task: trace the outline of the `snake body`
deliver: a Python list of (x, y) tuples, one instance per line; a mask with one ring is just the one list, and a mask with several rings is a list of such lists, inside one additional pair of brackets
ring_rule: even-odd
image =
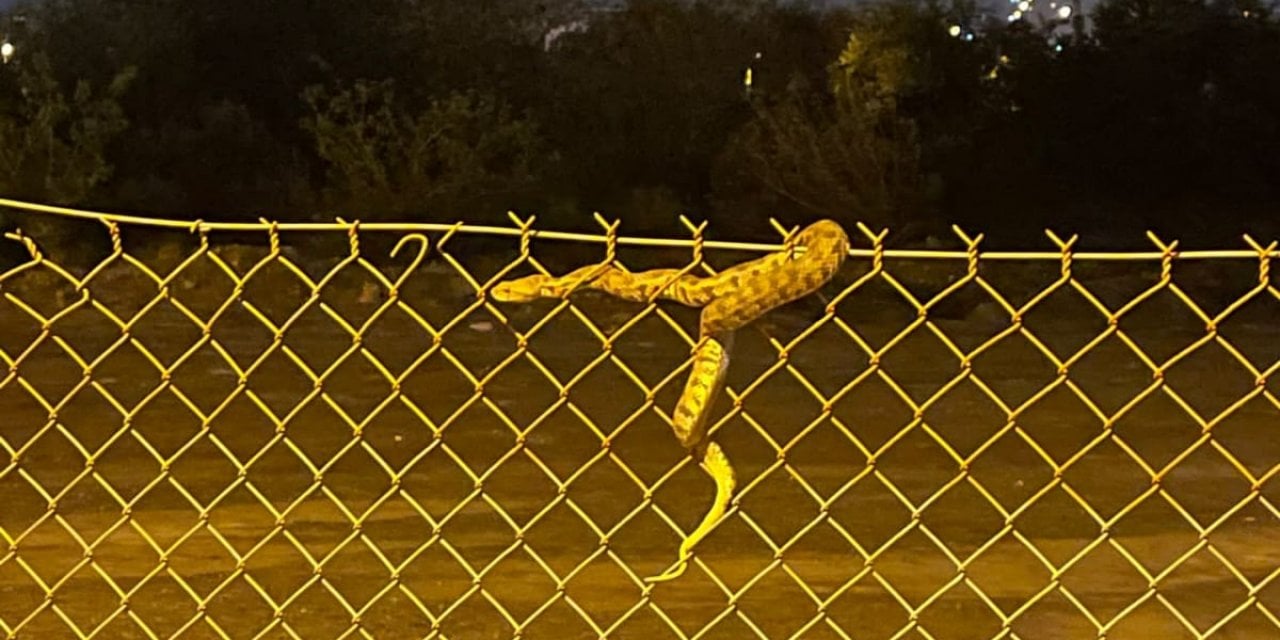
[(717, 490), (712, 506), (699, 525), (681, 544), (677, 564), (662, 575), (647, 579), (651, 582), (670, 580), (685, 572), (693, 546), (709, 533), (726, 511), (736, 485), (734, 470), (723, 450), (708, 438), (708, 420), (711, 409), (724, 384), (734, 332), (769, 311), (817, 291), (835, 275), (847, 255), (850, 241), (841, 226), (830, 220), (820, 220), (800, 231), (785, 250), (729, 267), (715, 275), (703, 278), (673, 268), (631, 273), (606, 263), (581, 268), (563, 276), (535, 275), (499, 283), (492, 290), (492, 297), (501, 302), (525, 302), (541, 298), (560, 298), (582, 289), (598, 290), (625, 300), (648, 303), (656, 299), (672, 300), (691, 307), (701, 307), (699, 340), (694, 350), (692, 370), (673, 413), (672, 426), (676, 437), (715, 482)]

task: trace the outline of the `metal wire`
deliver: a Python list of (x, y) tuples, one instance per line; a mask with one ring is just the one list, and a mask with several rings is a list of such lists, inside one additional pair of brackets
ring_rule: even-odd
[[(767, 359), (726, 390), (731, 405), (713, 420), (736, 461), (756, 460), (720, 529), (699, 547), (689, 576), (663, 587), (644, 584), (703, 508), (700, 477), (665, 434), (637, 445), (646, 420), (669, 424), (669, 396), (688, 367), (687, 358), (641, 363), (625, 343), (644, 335), (643, 350), (688, 350), (695, 342), (679, 313), (658, 304), (628, 306), (619, 320), (574, 299), (518, 310), (493, 305), (484, 292), (519, 268), (546, 271), (533, 250), (535, 240), (594, 242), (619, 266), (618, 247), (690, 247), (688, 270), (713, 271), (703, 258), (718, 250), (772, 251), (787, 244), (766, 245), (703, 240), (705, 225), (687, 224), (690, 240), (626, 238), (606, 219), (599, 235), (544, 232), (512, 214), (512, 228), (425, 224), (221, 223), (140, 218), (0, 200), (0, 207), (105, 224), (112, 248), (91, 270), (78, 275), (20, 231), (9, 234), (28, 258), (0, 275), (0, 506), (0, 634), (6, 637), (851, 638), (1262, 637), (1280, 632), (1280, 458), (1274, 455), (1280, 404), (1269, 382), (1280, 365), (1257, 341), (1238, 347), (1224, 329), (1249, 306), (1280, 301), (1269, 267), (1278, 247), (1246, 238), (1247, 249), (1185, 252), (1151, 234), (1153, 252), (1087, 253), (1049, 232), (1056, 252), (983, 252), (982, 239), (955, 229), (964, 251), (889, 250), (883, 233), (859, 226), (865, 244), (815, 320), (779, 339), (765, 328)], [(1256, 260), (1255, 279), (1215, 311), (1198, 302), (1174, 276), (1175, 261)], [(199, 245), (169, 269), (159, 269), (126, 248), (121, 227), (146, 226), (195, 232)], [(1150, 262), (1159, 275), (1119, 305), (1076, 273), (1082, 262)], [(1058, 275), (1018, 304), (983, 271), (995, 261), (1052, 262)], [(853, 303), (876, 287), (895, 296), (912, 317), (877, 341), (851, 317)], [(348, 253), (320, 273), (282, 249), (282, 232), (345, 233)], [(1189, 363), (1212, 350), (1222, 376), (1246, 376), (1248, 387), (1207, 411), (1196, 387), (1218, 384), (1202, 374), (1188, 388), (1170, 381)], [(1065, 351), (1027, 319), (1062, 295), (1077, 302), (1085, 337)], [(1002, 320), (978, 341), (936, 311), (963, 292), (977, 292)], [(1157, 299), (1191, 316), (1198, 332), (1174, 344), (1128, 322)], [(519, 239), (514, 260), (478, 278), (474, 256), (452, 251), (463, 233)], [(1080, 371), (1105, 350), (1116, 350), (1145, 383), (1101, 394)], [(1003, 380), (984, 372), (983, 364), (1014, 342), (1051, 373)], [(952, 261), (957, 275), (926, 297), (897, 260)], [(268, 237), (261, 256), (238, 266), (211, 235), (254, 230)], [(947, 367), (908, 374), (888, 363), (926, 339)], [(1168, 410), (1155, 421), (1190, 425), (1193, 434), (1136, 436), (1143, 408), (1158, 402)], [(370, 231), (396, 232), (394, 279), (360, 241)], [(907, 415), (880, 439), (866, 433), (886, 410), (861, 398), (871, 388)], [(1065, 396), (1092, 425), (1047, 431), (1033, 425), (1044, 406), (1066, 423)], [(943, 425), (960, 395), (989, 408), (997, 425), (959, 409), (960, 431)], [(439, 309), (440, 283), (414, 285), (430, 265), (464, 290)], [(1011, 485), (987, 467), (1008, 468), (1014, 447), (1025, 456)], [(184, 285), (199, 268), (216, 274), (219, 290)], [(550, 389), (545, 406), (524, 406), (533, 380)], [(390, 349), (379, 346), (380, 327), (394, 316), (400, 324)], [(1136, 489), (1091, 466), (1100, 459), (1142, 486)], [(834, 371), (806, 352), (811, 344), (828, 360), (859, 364)], [(609, 411), (625, 391), (642, 398), (632, 410)], [(141, 289), (109, 276), (127, 271), (146, 285)], [(132, 373), (107, 372), (121, 358), (132, 358)], [(97, 347), (73, 324), (88, 317)], [(465, 390), (448, 403), (445, 376)], [(424, 390), (416, 376), (448, 370)], [(868, 491), (875, 499), (852, 511), (847, 504)], [(147, 327), (161, 313), (171, 318), (162, 331)], [(546, 436), (571, 423), (573, 437)], [(98, 410), (76, 413), (91, 398)]]

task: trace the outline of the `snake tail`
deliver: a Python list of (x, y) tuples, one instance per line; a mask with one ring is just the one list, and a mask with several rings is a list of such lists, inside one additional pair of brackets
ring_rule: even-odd
[(686, 536), (680, 547), (677, 564), (662, 574), (644, 579), (649, 583), (665, 582), (680, 577), (685, 572), (692, 554), (692, 548), (706, 536), (717, 524), (727, 511), (731, 498), (736, 487), (736, 478), (730, 462), (718, 444), (712, 442), (707, 445), (701, 466), (713, 479), (716, 485), (716, 494), (711, 507), (697, 528)]
[(734, 334), (728, 332), (715, 336), (704, 336), (695, 347), (691, 372), (675, 409), (671, 425), (677, 439), (683, 446), (692, 451), (703, 469), (716, 483), (716, 496), (709, 510), (697, 528), (685, 538), (680, 547), (677, 565), (663, 574), (647, 580), (651, 582), (666, 581), (677, 577), (684, 572), (694, 546), (713, 529), (726, 511), (736, 485), (733, 469), (719, 444), (707, 441), (708, 424), (714, 403), (724, 385)]

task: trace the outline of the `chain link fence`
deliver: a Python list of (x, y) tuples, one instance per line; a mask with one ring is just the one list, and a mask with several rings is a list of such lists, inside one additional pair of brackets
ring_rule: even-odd
[(100, 254), (47, 250), (41, 238), (11, 232), (0, 276), (0, 636), (12, 638), (803, 638), (1271, 638), (1280, 634), (1280, 414), (1274, 371), (1280, 366), (1280, 292), (1269, 269), (1277, 247), (1248, 241), (1242, 250), (1185, 252), (1152, 236), (1152, 251), (1089, 254), (1052, 234), (1045, 252), (985, 252), (981, 240), (958, 231), (955, 250), (889, 250), (883, 233), (851, 228), (856, 247), (841, 274), (821, 293), (772, 313), (740, 334), (712, 430), (738, 469), (739, 487), (727, 516), (697, 547), (689, 571), (669, 584), (643, 582), (669, 567), (681, 538), (701, 519), (714, 489), (670, 434), (670, 417), (696, 337), (696, 310), (619, 302), (591, 294), (514, 306), (493, 303), (485, 292), (498, 281), (536, 271), (559, 272), (606, 257), (630, 269), (662, 265), (710, 271), (779, 247), (713, 242), (691, 224), (689, 240), (628, 239), (611, 223), (598, 235), (544, 232), (513, 216), (511, 229), (460, 225), (220, 224), (137, 219), (7, 202), (18, 222), (55, 218), (79, 240), (101, 239)]

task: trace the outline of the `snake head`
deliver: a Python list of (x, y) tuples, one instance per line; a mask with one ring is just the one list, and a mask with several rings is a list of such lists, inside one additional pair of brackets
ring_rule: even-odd
[(831, 219), (822, 219), (810, 225), (797, 234), (795, 243), (810, 250), (819, 250), (825, 254), (830, 253), (843, 256), (848, 253), (850, 242), (846, 233), (841, 225)]

